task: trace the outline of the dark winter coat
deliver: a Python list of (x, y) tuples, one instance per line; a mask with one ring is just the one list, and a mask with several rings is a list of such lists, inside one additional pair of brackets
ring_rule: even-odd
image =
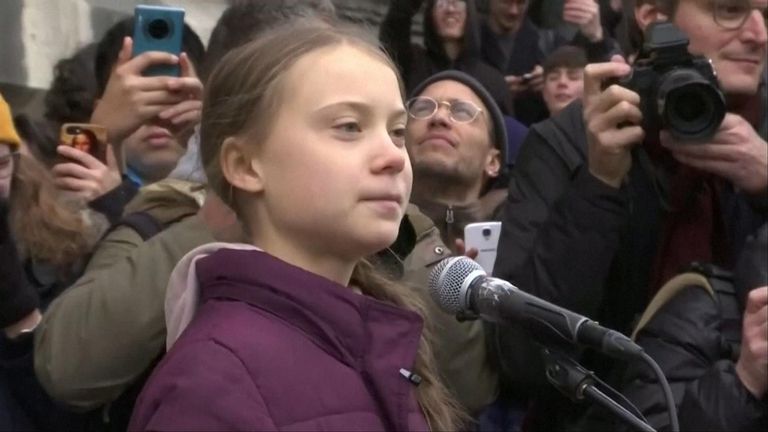
[(153, 373), (137, 403), (128, 430), (427, 430), (427, 424), (415, 397), (415, 385), (403, 376), (402, 370), (412, 371), (422, 330), (422, 320), (417, 314), (354, 292), (350, 289), (282, 261), (261, 251), (222, 249), (198, 260), (196, 273), (200, 288), (200, 305), (192, 321)]
[(411, 42), (411, 27), (414, 15), (418, 12), (421, 2), (410, 0), (391, 0), (390, 7), (380, 27), (380, 39), (395, 61), (405, 81), (408, 95), (420, 83), (436, 73), (451, 69), (463, 71), (479, 81), (494, 98), (497, 104), (504, 114), (513, 115), (512, 100), (502, 73), (481, 59), (480, 36), (480, 23), (473, 0), (467, 0), (467, 13), (462, 51), (457, 59), (451, 60), (447, 55), (436, 31), (432, 18), (432, 11), (435, 6), (435, 0), (427, 0), (424, 10), (424, 46)]
[[(735, 431), (755, 431), (768, 429), (768, 399), (759, 400), (750, 393), (734, 372), (740, 351), (743, 306), (739, 305), (734, 287), (729, 282), (714, 286), (716, 293), (714, 297), (701, 287), (693, 286), (687, 287), (665, 304), (638, 334), (636, 340), (659, 365), (670, 384), (678, 411), (680, 430)], [(661, 431), (670, 429), (666, 404), (658, 382), (650, 369), (642, 363), (628, 365), (621, 391), (643, 414), (654, 428)]]
[[(586, 165), (587, 147), (581, 103), (573, 103), (553, 118), (532, 127), (516, 161), (502, 218), (502, 231), (494, 273), (528, 292), (598, 321), (604, 326), (628, 333), (637, 315), (643, 311), (650, 298), (650, 273), (657, 249), (664, 214), (660, 200), (645, 164), (635, 161), (621, 190), (612, 188), (590, 174)], [(556, 395), (552, 396), (543, 374), (537, 348), (515, 328), (491, 327), (491, 338), (507, 389), (523, 399), (530, 397), (530, 389), (542, 386), (558, 406), (571, 409), (573, 416), (583, 412)], [(720, 193), (720, 205), (734, 256), (746, 237), (766, 220), (766, 213), (757, 211), (727, 184)], [(587, 353), (582, 363), (603, 378), (608, 378), (615, 361)], [(568, 415), (552, 415), (551, 410), (539, 419), (565, 421)]]

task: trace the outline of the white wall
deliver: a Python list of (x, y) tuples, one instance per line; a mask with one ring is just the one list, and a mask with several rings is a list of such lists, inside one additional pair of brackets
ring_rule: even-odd
[(134, 0), (0, 0), (0, 23), (9, 23), (11, 30), (6, 26), (0, 27), (0, 31), (7, 31), (0, 41), (0, 82), (24, 87), (42, 89), (47, 88), (52, 77), (52, 67), (59, 59), (69, 56), (81, 46), (99, 38), (107, 28), (117, 21), (132, 14), (135, 4), (172, 4), (186, 9), (186, 20), (206, 43), (213, 26), (227, 4), (227, 0), (174, 0), (170, 1)]

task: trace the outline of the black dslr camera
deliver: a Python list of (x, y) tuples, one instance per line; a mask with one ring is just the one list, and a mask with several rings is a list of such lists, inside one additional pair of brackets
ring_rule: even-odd
[(652, 131), (665, 129), (678, 139), (688, 141), (708, 139), (717, 131), (726, 113), (725, 100), (719, 88), (715, 72), (709, 59), (690, 54), (687, 49), (689, 42), (687, 37), (680, 29), (670, 22), (657, 22), (650, 25), (646, 32), (645, 43), (633, 67), (630, 75), (620, 80), (619, 84), (638, 93), (641, 98), (640, 108), (643, 115), (643, 129)]

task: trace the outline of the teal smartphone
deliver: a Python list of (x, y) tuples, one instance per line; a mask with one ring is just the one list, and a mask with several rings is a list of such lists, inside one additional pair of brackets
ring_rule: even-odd
[[(134, 57), (142, 53), (150, 51), (160, 51), (177, 55), (181, 54), (185, 10), (180, 8), (142, 5), (138, 5), (135, 9), (134, 16), (133, 49), (132, 56)], [(148, 76), (180, 76), (180, 69), (178, 65), (162, 64), (155, 64), (144, 70), (143, 75)]]

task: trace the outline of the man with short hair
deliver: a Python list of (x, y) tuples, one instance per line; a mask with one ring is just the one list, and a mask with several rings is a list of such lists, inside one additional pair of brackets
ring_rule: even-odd
[(490, 95), (479, 83), (467, 74), (457, 71), (445, 71), (434, 75), (417, 86), (407, 104), (409, 120), (406, 130), (406, 144), (414, 171), (412, 202), (433, 219), (440, 230), (447, 245), (454, 245), (457, 239), (462, 239), (464, 226), (469, 223), (496, 219), (497, 210), (506, 195), (503, 189), (504, 165), (507, 142), (503, 116)]
[[(565, 108), (560, 114), (533, 127), (520, 152), (510, 184), (495, 273), (536, 296), (595, 319), (603, 325), (629, 334), (636, 316), (643, 310), (658, 287), (692, 261), (711, 262), (729, 269), (748, 234), (765, 221), (768, 213), (768, 156), (765, 82), (761, 82), (768, 52), (768, 37), (765, 20), (767, 0), (680, 0), (674, 1), (640, 0), (631, 18), (643, 31), (657, 21), (671, 21), (689, 36), (689, 52), (711, 58), (728, 111), (713, 137), (691, 142), (676, 139), (666, 130), (650, 129), (640, 108), (641, 100), (650, 97), (614, 83), (630, 74), (631, 67), (616, 57), (613, 62), (588, 65), (585, 70), (583, 105), (577, 102)], [(508, 392), (525, 399), (523, 381), (531, 387), (541, 382), (545, 391), (538, 394), (533, 417), (550, 429), (563, 429), (582, 411), (555, 394), (543, 380), (531, 383), (530, 377), (544, 377), (533, 350), (524, 357), (526, 339), (515, 335), (515, 328), (497, 327), (493, 338)], [(610, 375), (613, 362), (590, 354), (582, 358), (584, 365), (606, 379)], [(546, 425), (556, 418), (560, 423)]]
[(583, 92), (584, 68), (587, 63), (583, 50), (578, 47), (565, 45), (557, 49), (545, 59), (543, 66), (544, 74), (544, 84), (542, 90), (542, 96), (549, 112), (550, 117), (555, 115), (576, 99), (581, 99)]
[[(468, 223), (498, 220), (498, 210), (506, 195), (505, 184), (505, 159), (507, 140), (504, 117), (492, 97), (478, 81), (463, 72), (452, 70), (435, 74), (416, 86), (406, 106), (409, 116), (406, 128), (406, 144), (414, 174), (411, 203), (415, 205), (434, 222), (444, 243), (460, 254), (465, 252), (463, 242), (464, 228)], [(452, 391), (463, 407), (472, 417), (478, 418), (486, 407), (494, 401), (498, 392), (498, 377), (487, 352), (483, 325), (481, 321), (460, 322), (438, 308), (431, 299), (425, 298), (431, 317), (435, 322), (434, 348), (439, 370), (448, 388)], [(417, 246), (409, 260), (413, 260), (430, 252)], [(424, 284), (425, 280), (406, 275), (406, 280)], [(426, 291), (422, 285), (414, 289), (427, 298)]]

